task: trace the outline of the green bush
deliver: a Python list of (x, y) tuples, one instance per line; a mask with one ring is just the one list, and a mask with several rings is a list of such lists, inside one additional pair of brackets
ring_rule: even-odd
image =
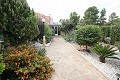
[(107, 42), (106, 41), (105, 39), (110, 36), (110, 27), (108, 26), (102, 26), (100, 27), (101, 31), (102, 37), (101, 37), (103, 42)]
[(110, 40), (109, 38), (110, 41), (108, 41), (112, 44), (115, 44), (116, 41), (120, 40), (120, 27), (118, 26), (101, 26), (102, 40), (103, 42), (107, 43), (107, 40), (106, 40), (109, 36)]
[(120, 40), (120, 26), (115, 26), (110, 28), (112, 29), (110, 30), (111, 32), (110, 31), (111, 44), (115, 44), (115, 42)]
[(64, 34), (63, 37), (66, 41), (70, 42), (71, 40), (71, 39), (70, 35), (66, 34)]
[(3, 57), (5, 65), (6, 63), (6, 68), (2, 74), (1, 76), (2, 80), (9, 80), (7, 79), (12, 80), (48, 80), (48, 77), (49, 79), (52, 75), (53, 69), (51, 64), (50, 63), (50, 59), (46, 56), (42, 56), (38, 54), (38, 50), (35, 48), (31, 46), (27, 47), (26, 45), (20, 45), (22, 46), (14, 47), (8, 47), (8, 48), (4, 50)]
[(39, 33), (39, 31), (37, 23), (38, 22), (34, 12), (35, 11), (31, 10), (26, 1), (27, 0), (1, 0), (0, 3), (0, 13), (3, 13), (1, 14), (0, 15), (0, 35), (1, 33), (4, 37), (4, 41), (6, 45), (6, 46), (11, 45), (17, 45), (27, 42), (25, 41), (30, 41), (36, 37), (37, 37), (37, 36)]
[(46, 24), (45, 25), (45, 31), (46, 43), (49, 43), (51, 41), (53, 33), (52, 28)]
[(100, 30), (99, 26), (89, 25), (85, 25), (87, 26), (81, 26), (77, 29), (76, 34), (76, 42), (80, 45), (85, 45), (86, 46), (86, 50), (87, 50), (87, 46), (91, 46), (95, 44), (99, 41), (101, 37), (100, 36)]
[(2, 58), (3, 60), (1, 53), (0, 56), (0, 73), (1, 75), (4, 70), (5, 68), (5, 64), (2, 62)]
[(5, 64), (4, 63), (0, 63), (0, 74), (2, 74), (2, 73), (5, 69)]
[(70, 33), (72, 34), (64, 34), (63, 37), (66, 41), (71, 42), (75, 42), (75, 31), (74, 31), (72, 32)]

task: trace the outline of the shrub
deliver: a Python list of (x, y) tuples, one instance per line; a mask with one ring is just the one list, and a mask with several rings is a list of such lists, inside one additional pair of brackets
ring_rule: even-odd
[(0, 74), (2, 74), (2, 72), (3, 72), (5, 68), (5, 64), (4, 63), (0, 63)]
[(66, 41), (75, 42), (75, 31), (74, 31), (72, 32), (70, 33), (72, 34), (64, 34), (64, 36), (63, 36)]
[(30, 8), (27, 3), (26, 0), (1, 0), (0, 3), (0, 13), (3, 13), (1, 14), (0, 15), (0, 35), (1, 33), (4, 37), (4, 41), (7, 47), (9, 45), (15, 45), (13, 46), (21, 44), (27, 41), (30, 41), (36, 37), (37, 37), (37, 36), (39, 33), (39, 29), (37, 23), (38, 22), (34, 12), (33, 10), (30, 10)]
[(1, 75), (4, 70), (5, 68), (5, 64), (2, 62), (2, 58), (3, 60), (1, 53), (0, 56), (0, 73)]
[(77, 29), (76, 34), (76, 42), (80, 45), (85, 45), (86, 46), (86, 50), (87, 50), (87, 46), (91, 46), (97, 43), (100, 39), (100, 30), (98, 26), (90, 25), (85, 25), (87, 26), (82, 26)]
[(51, 77), (51, 73), (53, 72), (53, 69), (50, 63), (50, 59), (48, 57), (44, 56), (42, 56), (38, 55), (37, 50), (36, 48), (32, 47), (26, 47), (26, 45), (21, 45), (23, 46), (19, 46), (15, 48), (16, 47), (8, 47), (6, 50), (5, 49), (3, 55), (5, 65), (6, 63), (6, 68), (2, 75), (2, 79), (7, 80), (7, 79), (14, 80), (32, 80), (30, 79), (35, 80), (46, 80)]
[(52, 33), (53, 35), (52, 30), (52, 28), (46, 24), (45, 25), (45, 31), (46, 43), (49, 43), (50, 42), (52, 38)]
[(111, 32), (110, 31), (111, 44), (115, 44), (115, 42), (120, 40), (120, 26), (115, 26), (110, 28), (112, 29), (110, 30)]
[(103, 42), (107, 42), (106, 41), (105, 39), (110, 36), (110, 27), (108, 26), (101, 26), (100, 29), (101, 29), (102, 37), (101, 37)]
[(112, 49), (115, 47), (110, 47), (109, 45), (105, 46), (102, 46), (102, 44), (100, 44), (95, 46), (92, 48), (92, 52), (93, 51), (98, 55), (99, 55), (100, 62), (105, 63), (105, 58), (109, 58), (120, 59), (118, 58), (113, 55), (118, 55), (114, 52), (117, 50)]

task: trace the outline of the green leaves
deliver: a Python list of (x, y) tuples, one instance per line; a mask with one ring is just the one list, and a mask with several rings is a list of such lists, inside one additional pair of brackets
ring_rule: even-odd
[(43, 56), (47, 55), (46, 54), (46, 52), (45, 48), (40, 48), (38, 52), (38, 55)]
[(34, 12), (33, 10), (30, 10), (30, 8), (27, 3), (26, 0), (2, 0), (0, 4), (0, 13), (3, 13), (1, 14), (0, 15), (0, 23), (1, 29), (0, 34), (3, 34), (5, 42), (6, 44), (8, 40), (8, 43), (9, 41), (11, 45), (18, 45), (24, 43), (26, 41), (30, 41), (35, 38), (39, 35), (39, 30), (37, 22), (38, 22)]
[(93, 6), (94, 7), (89, 7), (85, 12), (84, 14), (84, 18), (85, 24), (90, 25), (96, 25), (98, 17), (100, 17), (98, 15), (99, 11), (98, 11), (97, 7)]
[(98, 26), (90, 25), (86, 25), (88, 26), (80, 26), (76, 31), (76, 42), (80, 45), (86, 45), (90, 46), (96, 44), (100, 39), (100, 31)]
[(0, 55), (0, 74), (4, 71), (5, 67), (5, 65), (6, 64), (2, 63), (2, 60), (3, 58), (1, 53)]
[(114, 52), (117, 50), (114, 50), (114, 47), (110, 47), (110, 45), (104, 46), (101, 44), (99, 44), (95, 46), (92, 48), (93, 53), (94, 52), (101, 57), (106, 58), (112, 58), (119, 59), (113, 55), (118, 55)]
[(62, 25), (61, 30), (66, 33), (69, 34), (75, 29), (79, 22), (80, 16), (75, 12), (71, 12), (69, 19), (61, 19), (60, 22)]
[(0, 63), (0, 74), (4, 71), (5, 67), (5, 64), (4, 63)]
[(118, 47), (119, 53), (120, 51), (120, 41), (118, 41), (117, 40), (116, 45)]
[(52, 37), (52, 28), (46, 24), (45, 25), (45, 32), (46, 42), (49, 43), (51, 41)]
[(106, 22), (105, 19), (106, 21), (105, 14), (106, 16), (106, 12), (105, 8), (103, 8), (100, 13), (99, 21), (97, 22), (99, 22), (98, 25), (103, 26), (104, 26)]

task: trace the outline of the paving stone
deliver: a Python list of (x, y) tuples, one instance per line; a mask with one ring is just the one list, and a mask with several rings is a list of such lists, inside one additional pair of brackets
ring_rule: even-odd
[(47, 55), (51, 60), (52, 64), (53, 62), (53, 66), (55, 70), (55, 72), (53, 74), (52, 78), (49, 80), (108, 80), (106, 76), (104, 75), (95, 67), (88, 61), (82, 56), (74, 49), (73, 48), (72, 46), (61, 37), (59, 36), (60, 37), (55, 37), (53, 40), (52, 44), (48, 47), (46, 48), (47, 50)]

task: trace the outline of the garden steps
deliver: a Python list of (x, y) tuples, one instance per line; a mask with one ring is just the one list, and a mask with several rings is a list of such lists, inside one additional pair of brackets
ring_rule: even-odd
[(80, 53), (76, 50), (67, 42), (60, 36), (58, 37), (54, 37), (52, 44), (48, 47), (46, 47), (47, 51), (47, 55), (51, 60), (52, 64), (53, 62), (53, 66), (55, 70), (55, 72), (53, 74), (52, 78), (49, 80), (108, 80), (106, 76), (104, 75), (95, 67), (80, 54), (78, 54)]

